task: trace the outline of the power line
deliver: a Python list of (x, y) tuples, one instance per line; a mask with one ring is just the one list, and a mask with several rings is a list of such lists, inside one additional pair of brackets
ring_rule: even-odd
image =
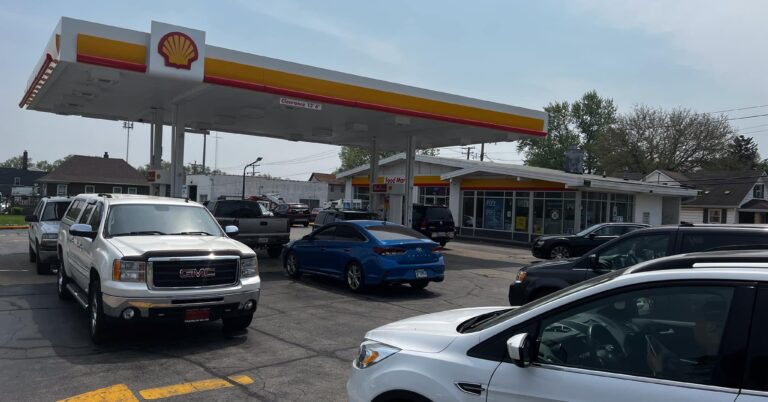
[(707, 114), (725, 113), (726, 112), (737, 111), (753, 109), (768, 107), (768, 103), (767, 105), (761, 105), (745, 107), (731, 109), (715, 111), (711, 112), (707, 112)]
[(759, 124), (761, 125), (757, 125), (748, 127), (738, 128), (740, 130), (747, 130), (755, 128), (765, 127), (768, 126), (768, 124)]
[(726, 120), (730, 121), (734, 120), (738, 120), (754, 118), (768, 116), (768, 113), (765, 114), (753, 115), (726, 119)]

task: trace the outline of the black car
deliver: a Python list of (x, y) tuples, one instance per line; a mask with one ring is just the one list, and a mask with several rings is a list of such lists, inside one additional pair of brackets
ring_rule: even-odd
[(523, 267), (517, 274), (515, 281), (510, 285), (508, 298), (511, 305), (521, 305), (585, 280), (646, 261), (666, 256), (695, 252), (723, 249), (754, 248), (768, 248), (768, 225), (698, 225), (687, 224), (678, 226), (665, 226), (641, 229), (632, 232), (597, 247), (586, 255), (579, 258), (538, 263)]
[(413, 205), (412, 228), (418, 231), (444, 247), (448, 241), (454, 238), (455, 230), (455, 224), (451, 213), (448, 207), (433, 205)]
[(594, 225), (574, 235), (560, 235), (542, 236), (536, 239), (532, 246), (532, 255), (537, 258), (547, 259), (568, 258), (581, 256), (596, 247), (625, 234), (638, 229), (649, 227), (649, 225), (636, 223), (604, 223)]
[(288, 218), (290, 227), (295, 224), (301, 224), (306, 227), (309, 226), (310, 220), (310, 209), (307, 204), (295, 203), (287, 203), (285, 204), (280, 204), (272, 211), (275, 216)]

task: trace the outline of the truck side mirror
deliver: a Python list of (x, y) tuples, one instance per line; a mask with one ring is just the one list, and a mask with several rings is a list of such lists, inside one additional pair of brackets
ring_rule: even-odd
[(230, 237), (234, 237), (238, 235), (239, 233), (239, 229), (237, 226), (233, 225), (227, 225), (225, 228), (225, 233)]
[(83, 237), (92, 239), (96, 239), (97, 232), (93, 230), (91, 225), (85, 224), (73, 224), (69, 230), (69, 234), (73, 236)]
[(527, 333), (521, 333), (509, 338), (506, 343), (508, 354), (513, 363), (519, 367), (528, 367), (531, 363), (531, 345)]

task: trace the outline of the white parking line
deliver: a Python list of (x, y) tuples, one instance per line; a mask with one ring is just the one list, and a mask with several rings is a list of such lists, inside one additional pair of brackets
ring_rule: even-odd
[(6, 270), (0, 269), (0, 272), (25, 272), (30, 271), (25, 269), (21, 270)]

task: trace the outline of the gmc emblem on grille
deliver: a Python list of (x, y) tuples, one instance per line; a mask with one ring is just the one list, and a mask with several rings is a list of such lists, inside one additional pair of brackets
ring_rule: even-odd
[(192, 268), (188, 269), (179, 269), (179, 278), (207, 278), (216, 276), (216, 272), (215, 268), (201, 268), (199, 269)]

